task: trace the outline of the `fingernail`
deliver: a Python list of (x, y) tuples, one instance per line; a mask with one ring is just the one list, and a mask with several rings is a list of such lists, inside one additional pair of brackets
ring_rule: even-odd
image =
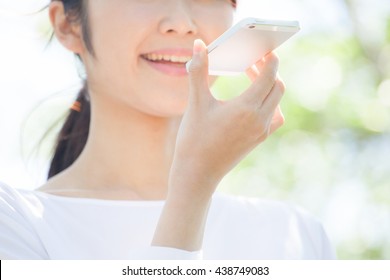
[(201, 53), (205, 46), (202, 40), (200, 39), (196, 39), (194, 42), (193, 50), (193, 54), (196, 55), (200, 53)]
[(186, 69), (188, 74), (192, 62), (194, 58), (200, 57), (199, 56), (201, 52), (202, 54), (202, 52), (205, 47), (205, 45), (201, 39), (197, 39), (194, 41), (193, 50), (193, 59), (192, 59), (186, 63)]

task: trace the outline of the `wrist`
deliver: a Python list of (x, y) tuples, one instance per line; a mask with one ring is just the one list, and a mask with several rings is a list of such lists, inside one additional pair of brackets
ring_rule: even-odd
[(187, 207), (194, 205), (203, 205), (209, 203), (214, 192), (218, 185), (218, 182), (214, 180), (210, 180), (209, 178), (202, 178), (199, 176), (194, 177), (190, 176), (176, 176), (169, 179), (169, 184), (167, 198), (167, 202), (182, 203)]
[(174, 192), (170, 191), (168, 194), (152, 243), (155, 246), (170, 247), (190, 251), (196, 251), (201, 249), (205, 225), (207, 218), (209, 209), (211, 202), (211, 195), (193, 195), (191, 196), (189, 192)]
[(168, 188), (168, 196), (173, 197), (180, 197), (184, 199), (194, 200), (193, 199), (207, 200), (211, 197), (219, 183), (222, 178), (220, 179), (206, 172), (203, 168), (199, 167), (197, 168), (196, 164), (191, 164), (187, 166), (184, 163), (180, 164), (172, 164), (169, 177)]

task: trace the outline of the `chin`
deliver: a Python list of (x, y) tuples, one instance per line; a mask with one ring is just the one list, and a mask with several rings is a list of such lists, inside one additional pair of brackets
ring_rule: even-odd
[[(156, 109), (162, 113), (162, 115), (169, 117), (173, 117), (183, 115), (187, 107), (188, 103), (188, 97), (189, 93), (187, 87), (185, 90), (173, 91), (169, 91), (165, 93), (166, 98), (161, 98), (159, 104), (156, 104)], [(160, 95), (161, 97), (161, 92)]]
[(165, 118), (179, 117), (183, 115), (184, 114), (188, 104), (188, 99), (186, 98), (179, 98), (171, 99), (173, 98), (168, 98), (164, 100), (162, 100), (153, 104), (147, 104), (147, 108), (144, 108), (143, 112), (153, 116)]
[(188, 103), (186, 101), (185, 103), (181, 103), (171, 104), (165, 108), (167, 109), (163, 111), (160, 108), (160, 116), (163, 117), (178, 117), (182, 116), (185, 112)]

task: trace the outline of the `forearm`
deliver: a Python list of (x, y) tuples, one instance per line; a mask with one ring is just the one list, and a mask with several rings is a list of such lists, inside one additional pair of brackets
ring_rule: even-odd
[(177, 188), (173, 187), (172, 190), (179, 190), (176, 192), (171, 192), (168, 196), (157, 226), (152, 243), (153, 246), (170, 247), (190, 251), (195, 251), (201, 249), (206, 221), (207, 221), (208, 212), (211, 201), (211, 194), (201, 195), (201, 192), (190, 194), (192, 193), (180, 193), (180, 190), (188, 189), (199, 190), (205, 186), (196, 186), (195, 183), (190, 183), (192, 184), (191, 188), (187, 188), (189, 180), (187, 180), (187, 185), (176, 185), (181, 188)]

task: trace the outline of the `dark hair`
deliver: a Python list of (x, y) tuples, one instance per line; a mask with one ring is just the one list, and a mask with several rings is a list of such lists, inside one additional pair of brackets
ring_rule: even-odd
[[(79, 156), (83, 150), (88, 139), (91, 113), (87, 83), (85, 80), (84, 85), (78, 94), (75, 103), (78, 106), (73, 106), (69, 111), (64, 123), (58, 135), (55, 143), (53, 156), (49, 168), (48, 179), (54, 176), (69, 167)], [(63, 3), (65, 11), (69, 21), (73, 21), (81, 24), (83, 40), (86, 47), (89, 52), (94, 55), (89, 25), (86, 0), (50, 0), (53, 1), (60, 1)], [(233, 7), (236, 7), (236, 0), (228, 0), (232, 3)]]
[[(87, 82), (84, 80), (84, 85), (79, 92), (75, 102), (77, 105), (77, 109), (74, 108), (70, 109), (63, 125), (58, 135), (55, 143), (53, 156), (49, 167), (48, 178), (52, 177), (69, 167), (79, 156), (83, 150), (88, 139), (90, 120), (90, 106)], [(87, 1), (79, 0), (51, 0), (54, 1), (60, 1), (63, 3), (65, 11), (69, 21), (81, 23), (83, 40), (86, 47), (89, 52), (94, 56), (94, 52), (91, 39), (91, 33), (89, 29), (89, 25), (87, 9)]]

